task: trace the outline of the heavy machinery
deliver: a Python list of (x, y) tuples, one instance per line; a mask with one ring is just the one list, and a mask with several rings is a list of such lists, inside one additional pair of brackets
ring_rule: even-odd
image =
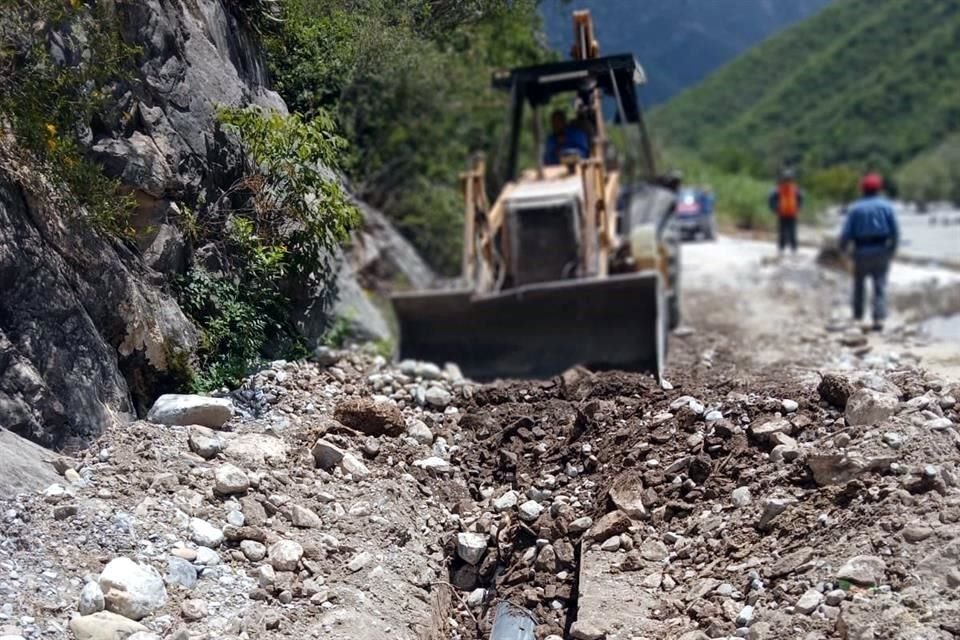
[[(668, 218), (674, 209), (677, 184), (658, 181), (651, 146), (637, 96), (637, 87), (645, 81), (643, 70), (631, 54), (600, 57), (589, 11), (574, 11), (575, 44), (571, 61), (520, 68), (494, 74), (493, 86), (510, 94), (508, 149), (494, 204), (487, 197), (489, 175), (483, 155), (476, 156), (462, 179), (466, 203), (462, 275), (459, 288), (397, 294), (391, 298), (400, 328), (400, 357), (459, 364), (465, 374), (478, 380), (512, 377), (539, 378), (554, 376), (579, 363), (593, 369), (622, 369), (662, 375), (668, 329), (677, 322), (678, 246), (669, 232)], [(572, 98), (578, 117), (575, 125), (587, 134), (589, 152), (561, 148), (551, 164), (543, 156), (543, 114), (563, 97)], [(605, 108), (612, 112), (613, 123), (633, 131), (634, 143), (628, 149), (628, 162), (622, 164), (608, 136)], [(518, 172), (521, 139), (531, 136), (538, 158), (536, 166)], [(533, 108), (529, 131), (524, 137), (524, 108)]]

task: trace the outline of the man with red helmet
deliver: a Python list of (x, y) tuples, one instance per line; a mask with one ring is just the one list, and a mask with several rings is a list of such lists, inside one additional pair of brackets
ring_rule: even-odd
[(871, 279), (873, 288), (872, 314), (874, 330), (881, 331), (886, 317), (886, 289), (890, 264), (899, 242), (899, 230), (893, 205), (881, 195), (884, 185), (882, 177), (875, 173), (869, 173), (861, 182), (862, 198), (849, 209), (840, 240), (840, 247), (845, 250), (852, 246), (854, 265), (853, 315), (858, 322), (862, 321), (864, 313), (866, 280)]

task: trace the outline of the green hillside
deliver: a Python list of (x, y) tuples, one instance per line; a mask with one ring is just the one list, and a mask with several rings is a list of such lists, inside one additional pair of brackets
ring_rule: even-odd
[(767, 175), (783, 162), (795, 163), (809, 171), (840, 165), (862, 168), (870, 165), (885, 170), (900, 168), (941, 143), (960, 126), (960, 0), (838, 0), (819, 14), (771, 39), (714, 73), (703, 83), (683, 93), (653, 114), (656, 133), (665, 144), (695, 150), (703, 157), (730, 169), (747, 169), (759, 175)]
[(590, 9), (602, 49), (608, 53), (632, 52), (643, 63), (650, 80), (643, 90), (642, 98), (647, 105), (661, 104), (684, 89), (702, 80), (706, 75), (770, 36), (822, 9), (832, 0), (643, 0), (543, 0), (540, 4), (548, 45), (563, 56), (568, 56), (571, 43), (571, 13), (573, 9)]

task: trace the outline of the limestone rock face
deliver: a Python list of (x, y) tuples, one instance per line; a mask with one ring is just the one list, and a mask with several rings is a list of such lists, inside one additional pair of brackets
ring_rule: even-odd
[(145, 279), (145, 268), (127, 248), (99, 237), (73, 212), (62, 212), (53, 193), (38, 179), (34, 185), (24, 183), (0, 149), (0, 296), (5, 310), (0, 315), (0, 424), (19, 434), (47, 446), (59, 446), (95, 436), (112, 418), (111, 412), (132, 413), (147, 402), (145, 385), (169, 377), (168, 353), (193, 350), (197, 340), (195, 330), (172, 299)]

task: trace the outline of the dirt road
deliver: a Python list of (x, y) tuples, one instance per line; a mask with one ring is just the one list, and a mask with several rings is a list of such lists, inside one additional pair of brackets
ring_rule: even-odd
[(850, 277), (844, 272), (818, 266), (816, 250), (802, 247), (798, 254), (779, 260), (772, 244), (722, 236), (717, 242), (689, 244), (683, 246), (684, 324), (695, 331), (689, 338), (683, 330), (673, 338), (671, 368), (675, 371), (693, 367), (694, 372), (719, 367), (749, 378), (765, 377), (771, 369), (789, 370), (799, 375), (826, 367), (844, 369), (884, 366), (904, 360), (936, 367), (944, 376), (960, 380), (960, 359), (950, 357), (960, 346), (951, 344), (947, 330), (925, 339), (921, 330), (929, 319), (954, 312), (960, 290), (960, 273), (940, 268), (896, 263), (890, 273), (891, 316), (886, 334), (868, 336), (868, 345), (845, 350), (839, 341), (856, 342), (848, 333), (856, 329), (850, 321)]

